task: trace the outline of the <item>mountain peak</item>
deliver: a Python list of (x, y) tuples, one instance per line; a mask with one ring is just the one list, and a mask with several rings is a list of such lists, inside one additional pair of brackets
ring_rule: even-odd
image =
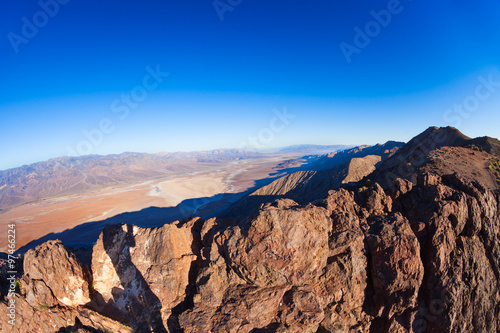
[(412, 139), (397, 152), (380, 166), (370, 178), (380, 183), (383, 187), (389, 186), (397, 177), (415, 181), (418, 173), (427, 170), (433, 170), (439, 174), (452, 173), (457, 172), (471, 180), (475, 177), (491, 188), (497, 188), (496, 180), (491, 178), (483, 164), (487, 164), (491, 155), (499, 156), (500, 150), (500, 142), (496, 139), (485, 137), (472, 139), (462, 133), (457, 128), (449, 127), (430, 127)]
[(466, 141), (471, 139), (466, 136), (457, 129), (448, 125), (447, 127), (430, 127), (426, 130), (408, 142), (408, 145), (411, 146), (416, 144), (419, 145), (427, 144), (436, 148), (444, 146), (457, 146), (462, 145)]

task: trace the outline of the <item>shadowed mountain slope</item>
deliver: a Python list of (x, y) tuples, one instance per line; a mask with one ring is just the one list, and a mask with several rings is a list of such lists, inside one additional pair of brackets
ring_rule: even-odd
[(330, 189), (336, 189), (344, 185), (357, 182), (370, 173), (375, 170), (375, 165), (381, 161), (381, 157), (376, 155), (370, 155), (362, 158), (353, 158), (350, 162), (322, 171), (299, 171), (286, 176), (281, 177), (269, 184), (260, 188), (239, 200), (225, 212), (221, 216), (223, 217), (242, 218), (250, 214), (264, 204), (271, 201), (281, 198), (286, 198), (291, 199), (300, 204), (306, 204), (325, 197)]
[(329, 190), (355, 183), (374, 171), (377, 164), (393, 155), (404, 144), (400, 142), (390, 141), (384, 144), (378, 144), (374, 146), (361, 146), (321, 156), (307, 165), (308, 170), (299, 171), (282, 177), (242, 198), (220, 216), (227, 217), (235, 217), (240, 218), (251, 213), (265, 203), (280, 198), (289, 198), (301, 204), (305, 204), (325, 197)]
[(336, 152), (333, 152), (319, 157), (311, 168), (316, 171), (328, 169), (349, 162), (353, 158), (359, 158), (371, 155), (376, 155), (381, 156), (383, 161), (390, 157), (404, 145), (404, 142), (390, 141), (383, 144), (378, 144), (371, 146), (364, 145)]

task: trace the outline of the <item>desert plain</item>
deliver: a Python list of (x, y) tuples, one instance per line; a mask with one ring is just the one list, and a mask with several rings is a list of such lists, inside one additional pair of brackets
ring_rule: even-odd
[[(280, 169), (279, 164), (286, 160), (298, 157), (293, 155), (281, 155), (255, 159), (232, 161), (210, 169), (186, 173), (123, 185), (109, 187), (81, 194), (69, 195), (47, 198), (13, 207), (0, 212), (0, 234), (7, 234), (8, 225), (15, 224), (17, 249), (50, 233), (59, 233), (85, 223), (96, 221), (102, 221), (123, 213), (134, 212), (151, 207), (177, 207), (185, 200), (194, 199), (197, 206), (202, 206), (215, 201), (221, 207), (228, 205), (228, 197), (220, 194), (232, 194), (243, 193), (255, 187), (258, 181), (263, 182), (269, 182), (279, 176), (286, 174), (286, 170)], [(2, 239), (0, 243), (0, 252), (7, 252), (7, 240)], [(196, 213), (198, 207), (188, 213)], [(165, 223), (172, 222), (165, 218)]]

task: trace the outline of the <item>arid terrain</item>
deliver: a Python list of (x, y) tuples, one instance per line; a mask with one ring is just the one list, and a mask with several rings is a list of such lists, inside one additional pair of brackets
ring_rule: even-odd
[[(254, 159), (244, 159), (233, 161), (223, 161), (215, 166), (211, 165), (207, 166), (205, 170), (199, 167), (197, 171), (189, 172), (179, 172), (175, 175), (129, 184), (110, 186), (80, 194), (59, 196), (23, 204), (0, 212), (0, 232), (6, 233), (7, 224), (15, 223), (18, 248), (49, 233), (58, 233), (84, 223), (88, 222), (105, 220), (122, 213), (139, 211), (149, 207), (176, 207), (184, 201), (190, 199), (195, 199), (195, 210), (214, 201), (218, 201), (219, 207), (230, 204), (227, 197), (213, 197), (220, 194), (234, 194), (246, 191), (255, 186), (257, 180), (269, 181), (279, 175), (279, 168), (275, 169), (278, 164), (291, 158), (296, 158), (297, 154), (289, 153), (285, 155), (275, 155)], [(164, 219), (165, 223), (171, 222), (180, 216), (173, 216), (165, 215)], [(193, 212), (190, 206), (179, 214), (188, 216)], [(0, 251), (5, 253), (7, 244), (2, 240), (0, 244)]]
[[(75, 248), (58, 239), (47, 240), (18, 259), (15, 300), (17, 317), (20, 323), (15, 332), (207, 332), (361, 332), (365, 333), (498, 332), (500, 328), (500, 185), (499, 140), (487, 137), (470, 139), (455, 129), (431, 127), (392, 153), (359, 157), (324, 171), (295, 171), (261, 185), (237, 201), (238, 217), (191, 218), (147, 229), (134, 223), (121, 223), (104, 226), (93, 247)], [(137, 186), (137, 193), (176, 204), (194, 190), (199, 195), (209, 195), (218, 190), (239, 191), (270, 170), (275, 164), (294, 166), (279, 158), (231, 162), (226, 168), (168, 180), (160, 179)], [(0, 302), (0, 318), (6, 318), (10, 310), (5, 302)], [(0, 261), (0, 274), (7, 275), (5, 261)], [(4, 282), (0, 287), (4, 296), (8, 286)], [(1, 330), (8, 324), (0, 319)], [(200, 186), (210, 179), (209, 187)], [(250, 206), (255, 198), (259, 205)]]

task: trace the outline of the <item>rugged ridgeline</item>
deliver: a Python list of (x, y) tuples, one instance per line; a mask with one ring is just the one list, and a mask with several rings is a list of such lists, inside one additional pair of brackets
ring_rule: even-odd
[(370, 178), (385, 187), (391, 185), (396, 178), (405, 178), (415, 182), (417, 175), (423, 172), (430, 172), (442, 175), (457, 173), (471, 182), (477, 182), (490, 189), (496, 189), (499, 184), (500, 174), (496, 162), (500, 156), (500, 140), (488, 137), (483, 137), (472, 139), (467, 137), (453, 127), (439, 128), (431, 127), (408, 142), (394, 157), (389, 159), (376, 170)]
[[(16, 332), (268, 332), (498, 332), (500, 328), (500, 197), (496, 180), (500, 180), (497, 141), (487, 138), (471, 140), (460, 135), (457, 130), (431, 128), (407, 144), (355, 187), (330, 191), (323, 199), (301, 205), (286, 197), (265, 205), (245, 218), (236, 220), (215, 218), (204, 221), (197, 218), (152, 229), (145, 229), (129, 225), (113, 225), (105, 228), (91, 253), (73, 252), (58, 241), (48, 242), (24, 254), (24, 271), (16, 301)], [(1, 332), (8, 332), (7, 305), (0, 303)], [(467, 175), (458, 173), (466, 155)], [(384, 188), (376, 182), (383, 179)], [(403, 161), (409, 156), (415, 159)]]
[(380, 163), (391, 156), (405, 144), (398, 142), (390, 141), (384, 144), (378, 144), (374, 146), (361, 146), (320, 156), (308, 166), (311, 170), (298, 171), (277, 179), (271, 183), (258, 189), (242, 198), (220, 216), (226, 218), (244, 218), (264, 204), (282, 198), (292, 199), (300, 204), (306, 204), (326, 197), (329, 190), (347, 186), (357, 182), (373, 172)]
[(321, 156), (315, 162), (313, 166), (314, 170), (319, 171), (324, 170), (347, 163), (354, 158), (362, 158), (369, 155), (379, 155), (383, 161), (390, 157), (404, 145), (404, 142), (389, 141), (383, 144), (377, 144), (373, 146), (362, 145), (353, 148), (329, 153)]
[(264, 204), (279, 199), (286, 198), (291, 199), (300, 204), (304, 204), (312, 202), (320, 198), (324, 198), (328, 194), (329, 190), (358, 181), (375, 170), (375, 165), (381, 161), (381, 157), (376, 155), (369, 155), (362, 158), (353, 158), (350, 162), (322, 171), (299, 171), (277, 179), (271, 183), (243, 197), (222, 214), (222, 218), (236, 218), (240, 219), (244, 218), (260, 207)]

